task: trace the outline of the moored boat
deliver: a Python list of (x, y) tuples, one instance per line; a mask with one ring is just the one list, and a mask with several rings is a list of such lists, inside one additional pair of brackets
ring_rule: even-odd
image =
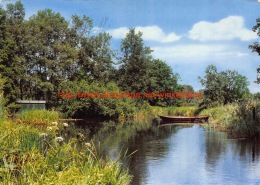
[(159, 116), (164, 122), (179, 123), (203, 123), (208, 121), (209, 116)]

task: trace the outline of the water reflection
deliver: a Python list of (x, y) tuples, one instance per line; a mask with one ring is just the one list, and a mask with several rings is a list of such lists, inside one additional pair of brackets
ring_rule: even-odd
[(166, 125), (158, 127), (158, 123), (149, 121), (138, 123), (119, 124), (111, 121), (102, 124), (91, 137), (96, 143), (100, 143), (100, 152), (105, 155), (109, 155), (112, 158), (116, 158), (120, 152), (128, 150), (128, 154), (135, 152), (127, 161), (123, 157), (121, 162), (126, 161), (125, 165), (130, 169), (130, 173), (134, 176), (132, 185), (148, 185), (200, 184), (260, 184), (260, 142), (259, 138), (254, 140), (245, 139), (237, 140), (228, 137), (226, 133), (213, 131), (209, 129), (203, 128), (197, 125)]

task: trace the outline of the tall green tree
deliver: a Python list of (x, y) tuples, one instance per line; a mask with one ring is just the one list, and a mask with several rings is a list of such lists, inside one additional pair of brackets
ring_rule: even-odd
[(11, 109), (15, 107), (13, 103), (19, 95), (19, 77), (22, 73), (23, 69), (23, 60), (20, 54), (22, 53), (21, 48), (23, 42), (22, 31), (25, 12), (22, 3), (19, 1), (14, 4), (7, 4), (5, 14), (1, 9), (1, 30), (2, 42), (0, 47), (1, 51), (0, 60), (1, 65), (0, 68), (1, 73), (6, 80), (4, 87), (4, 95), (6, 99), (7, 103)]
[(121, 64), (121, 65), (118, 71), (118, 75), (119, 79), (118, 78), (119, 86), (120, 86), (122, 90), (130, 92), (145, 92), (148, 90), (150, 82), (149, 69), (151, 65), (151, 61), (152, 59), (151, 55), (152, 51), (149, 47), (144, 46), (144, 45), (141, 32), (136, 33), (134, 29), (130, 29), (125, 38), (122, 40), (121, 47), (122, 56), (120, 60)]
[(110, 41), (111, 37), (106, 33), (101, 33), (96, 36), (92, 36), (88, 38), (84, 38), (82, 41), (81, 47), (79, 51), (79, 62), (80, 70), (78, 78), (85, 79), (91, 82), (98, 81), (102, 83), (106, 83), (111, 80), (112, 75), (112, 71), (114, 71), (114, 69), (113, 64), (114, 64), (113, 60), (114, 52), (111, 50), (110, 45)]
[(45, 99), (51, 104), (53, 104), (56, 97), (58, 86), (62, 80), (71, 79), (76, 68), (76, 59), (77, 57), (76, 42), (71, 39), (71, 34), (69, 27), (69, 23), (58, 13), (56, 13), (49, 9), (38, 11), (36, 15), (31, 16), (26, 23), (27, 31), (27, 41), (28, 47), (25, 56), (27, 73), (25, 73), (28, 77), (23, 84), (24, 98), (37, 99)]
[[(260, 46), (259, 42), (256, 42), (251, 45), (249, 45), (249, 47), (252, 51), (253, 52), (259, 53), (257, 54), (260, 55)], [(256, 21), (256, 25), (251, 29), (255, 32), (257, 32), (257, 34), (260, 38), (260, 19), (259, 17)], [(260, 65), (257, 69), (257, 77), (255, 82), (259, 84), (260, 84)]]
[[(178, 79), (178, 75), (177, 74), (173, 74), (173, 72), (170, 66), (168, 66), (165, 62), (158, 59), (156, 60), (152, 60), (149, 69), (149, 73), (150, 83), (148, 88), (148, 92), (176, 92), (178, 88), (178, 84), (177, 83)], [(174, 105), (176, 103), (176, 99), (166, 98), (155, 98), (153, 99), (148, 99), (148, 100), (151, 105), (166, 106)]]
[(201, 84), (205, 87), (204, 92), (204, 102), (207, 106), (213, 103), (224, 104), (233, 103), (231, 102), (240, 101), (246, 99), (249, 95), (249, 91), (248, 87), (249, 83), (246, 77), (239, 74), (235, 71), (228, 70), (220, 72), (217, 72), (217, 70), (216, 66), (211, 65), (206, 68), (205, 73), (207, 74), (203, 77), (205, 78), (199, 77), (199, 79)]

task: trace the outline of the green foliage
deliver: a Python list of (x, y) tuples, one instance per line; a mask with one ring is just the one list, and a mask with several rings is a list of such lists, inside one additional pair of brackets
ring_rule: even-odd
[(150, 81), (149, 70), (151, 63), (151, 54), (152, 50), (148, 47), (145, 47), (143, 43), (142, 34), (141, 32), (136, 33), (134, 29), (130, 29), (128, 33), (124, 39), (122, 40), (121, 47), (122, 56), (120, 60), (121, 64), (122, 64), (119, 69), (118, 74), (118, 80), (119, 86), (123, 91), (132, 92), (147, 92)]
[(11, 112), (16, 109), (14, 102), (18, 99), (35, 99), (39, 100), (43, 99), (47, 101), (47, 108), (55, 108), (57, 105), (57, 88), (61, 81), (68, 80), (88, 79), (90, 81), (95, 81), (108, 82), (110, 79), (114, 70), (112, 61), (113, 53), (110, 48), (110, 36), (104, 32), (96, 36), (90, 36), (90, 32), (92, 28), (92, 20), (86, 16), (80, 17), (76, 15), (72, 16), (71, 24), (62, 16), (58, 13), (56, 13), (49, 9), (39, 11), (28, 20), (24, 20), (25, 12), (22, 3), (19, 1), (14, 4), (7, 4), (6, 11), (0, 8), (0, 35), (2, 36), (0, 40), (0, 71), (6, 79), (4, 90), (4, 95)]
[(71, 81), (61, 83), (59, 87), (59, 92), (64, 94), (60, 96), (59, 103), (61, 112), (67, 113), (67, 116), (71, 117), (84, 118), (93, 116), (97, 115), (111, 117), (118, 117), (123, 114), (126, 116), (130, 116), (134, 112), (135, 102), (129, 98), (125, 98), (117, 97), (105, 96), (108, 94), (115, 93), (119, 93), (120, 91), (116, 84), (111, 82), (106, 84), (101, 85), (97, 83), (89, 83), (83, 80), (81, 81), (77, 81), (69, 82)]
[(221, 105), (239, 101), (245, 100), (250, 96), (248, 87), (249, 83), (246, 77), (239, 74), (235, 71), (230, 71), (230, 70), (219, 72), (217, 72), (217, 68), (215, 66), (211, 65), (207, 67), (205, 71), (206, 75), (204, 78), (199, 77), (201, 84), (206, 87), (205, 88), (203, 92), (204, 96), (204, 103), (208, 106), (212, 106), (211, 104), (215, 102)]
[[(153, 60), (150, 65), (149, 69), (149, 73), (150, 83), (148, 88), (148, 92), (175, 92), (179, 91), (177, 90), (178, 84), (177, 85), (178, 76), (177, 74), (173, 74), (172, 69), (164, 62), (160, 60)], [(157, 105), (158, 106), (168, 106), (176, 104), (176, 99), (168, 98), (158, 98), (154, 99), (148, 99), (148, 102), (153, 106)]]
[(4, 118), (5, 116), (5, 110), (4, 106), (5, 104), (5, 100), (3, 95), (3, 91), (5, 80), (3, 79), (1, 73), (0, 76), (0, 120)]

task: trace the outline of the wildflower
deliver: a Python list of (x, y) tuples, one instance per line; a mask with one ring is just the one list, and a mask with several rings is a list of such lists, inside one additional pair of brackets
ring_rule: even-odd
[(64, 139), (61, 137), (56, 137), (55, 140), (57, 142), (62, 142)]
[(48, 134), (46, 133), (41, 133), (40, 136), (40, 138), (46, 139), (48, 136)]
[(48, 131), (52, 131), (53, 130), (52, 127), (47, 127), (47, 129)]
[(63, 123), (64, 128), (65, 127), (66, 127), (70, 126), (66, 123)]
[(86, 148), (87, 147), (91, 147), (91, 144), (89, 143), (85, 143)]
[(53, 127), (54, 126), (57, 126), (59, 124), (56, 122), (52, 122)]

